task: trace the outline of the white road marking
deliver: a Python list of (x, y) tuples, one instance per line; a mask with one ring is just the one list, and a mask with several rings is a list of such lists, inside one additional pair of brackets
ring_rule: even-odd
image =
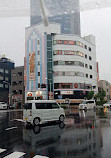
[(47, 158), (49, 157), (37, 155), (32, 158)]
[(4, 157), (5, 158), (19, 158), (24, 155), (26, 154), (22, 152), (16, 152), (16, 151)]
[(5, 129), (6, 131), (18, 128), (16, 127), (13, 127)]
[(20, 122), (26, 122), (22, 119), (13, 119)]
[(5, 151), (7, 150), (5, 149), (1, 149), (0, 147), (0, 153), (4, 152)]

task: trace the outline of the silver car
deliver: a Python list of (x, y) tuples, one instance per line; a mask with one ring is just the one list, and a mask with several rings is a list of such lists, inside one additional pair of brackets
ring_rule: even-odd
[(0, 102), (0, 109), (7, 109), (7, 103), (3, 102)]

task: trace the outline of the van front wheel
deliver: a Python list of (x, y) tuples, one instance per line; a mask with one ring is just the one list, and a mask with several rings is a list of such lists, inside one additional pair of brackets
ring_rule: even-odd
[(37, 126), (37, 124), (38, 126), (40, 122), (40, 118), (34, 118), (33, 123), (33, 124)]
[(61, 122), (64, 122), (65, 117), (62, 115), (59, 117), (59, 121)]

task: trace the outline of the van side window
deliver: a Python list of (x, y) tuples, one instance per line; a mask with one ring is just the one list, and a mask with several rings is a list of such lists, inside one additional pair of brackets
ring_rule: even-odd
[(48, 109), (52, 109), (52, 103), (45, 103), (44, 105), (45, 107), (43, 108)]
[(25, 109), (32, 109), (32, 103), (25, 103), (24, 108)]
[(59, 108), (58, 104), (54, 103), (52, 103), (52, 109)]
[(87, 103), (91, 104), (95, 102), (93, 101), (88, 101)]
[(35, 103), (36, 110), (37, 109), (42, 109), (42, 107), (41, 103)]
[(52, 109), (52, 103), (35, 103), (36, 109)]

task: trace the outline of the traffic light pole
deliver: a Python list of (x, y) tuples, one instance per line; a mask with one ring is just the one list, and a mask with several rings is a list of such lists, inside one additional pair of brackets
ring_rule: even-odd
[(49, 80), (50, 86), (50, 101), (51, 99), (51, 82)]

